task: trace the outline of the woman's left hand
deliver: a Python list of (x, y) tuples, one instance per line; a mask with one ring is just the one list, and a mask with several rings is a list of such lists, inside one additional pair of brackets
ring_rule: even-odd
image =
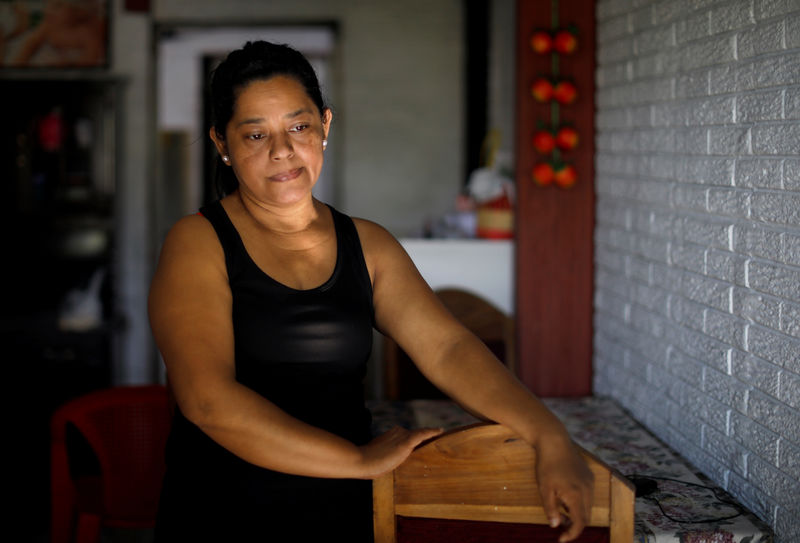
[(565, 530), (558, 540), (563, 543), (574, 540), (579, 535), (590, 520), (594, 480), (593, 474), (575, 445), (565, 435), (566, 439), (542, 440), (537, 449), (537, 477), (545, 511), (552, 527), (563, 526)]

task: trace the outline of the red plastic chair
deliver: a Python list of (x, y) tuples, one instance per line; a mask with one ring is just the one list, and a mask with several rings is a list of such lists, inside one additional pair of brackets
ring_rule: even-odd
[[(92, 392), (69, 402), (57, 409), (51, 420), (51, 542), (67, 543), (74, 540), (79, 543), (99, 541), (102, 526), (121, 528), (153, 528), (164, 471), (164, 452), (170, 421), (167, 390), (163, 385), (119, 387)], [(70, 424), (82, 435), (97, 458), (100, 475), (71, 475), (67, 435)]]

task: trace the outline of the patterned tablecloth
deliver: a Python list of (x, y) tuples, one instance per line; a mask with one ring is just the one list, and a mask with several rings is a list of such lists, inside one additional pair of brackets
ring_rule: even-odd
[[(649, 494), (636, 497), (635, 541), (642, 543), (772, 543), (773, 535), (769, 527), (741, 506), (720, 488), (699, 473), (671, 449), (651, 434), (610, 398), (588, 397), (577, 399), (548, 399), (544, 402), (561, 418), (574, 440), (629, 478), (636, 476), (648, 478), (657, 485)], [(373, 413), (373, 429), (378, 434), (397, 424), (410, 428), (425, 426), (451, 428), (476, 422), (474, 418), (450, 402), (437, 400), (414, 400), (406, 402), (373, 401), (368, 404)]]

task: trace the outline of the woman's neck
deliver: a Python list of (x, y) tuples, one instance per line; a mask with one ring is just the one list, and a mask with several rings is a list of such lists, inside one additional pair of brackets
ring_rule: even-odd
[(245, 193), (238, 190), (228, 198), (234, 213), (240, 213), (243, 219), (261, 234), (272, 237), (275, 241), (286, 248), (302, 248), (317, 242), (316, 238), (325, 231), (326, 216), (323, 214), (324, 204), (311, 197), (287, 206), (271, 206), (255, 200)]

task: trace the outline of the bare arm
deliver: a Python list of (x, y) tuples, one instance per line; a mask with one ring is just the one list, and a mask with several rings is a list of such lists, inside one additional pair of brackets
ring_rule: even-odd
[(399, 243), (382, 229), (370, 223), (360, 222), (360, 231), (374, 278), (374, 300), (378, 327), (396, 341), (415, 362), (423, 374), (442, 391), (471, 411), (512, 428), (537, 450), (537, 465), (540, 485), (550, 521), (561, 524), (560, 507), (567, 511), (571, 524), (562, 536), (563, 541), (575, 539), (588, 519), (591, 502), (592, 475), (573, 445), (562, 423), (499, 362), (484, 344), (452, 317), (424, 281)]
[(295, 419), (261, 396), (236, 381), (235, 376), (233, 333), (231, 317), (232, 301), (222, 249), (210, 224), (199, 215), (182, 219), (172, 230), (165, 241), (149, 295), (149, 315), (155, 338), (166, 364), (171, 386), (182, 413), (214, 440), (238, 456), (256, 465), (288, 473), (319, 477), (370, 478), (392, 469), (404, 459), (418, 443), (435, 434), (429, 431), (413, 432), (395, 430), (363, 447), (358, 447), (344, 439)]

